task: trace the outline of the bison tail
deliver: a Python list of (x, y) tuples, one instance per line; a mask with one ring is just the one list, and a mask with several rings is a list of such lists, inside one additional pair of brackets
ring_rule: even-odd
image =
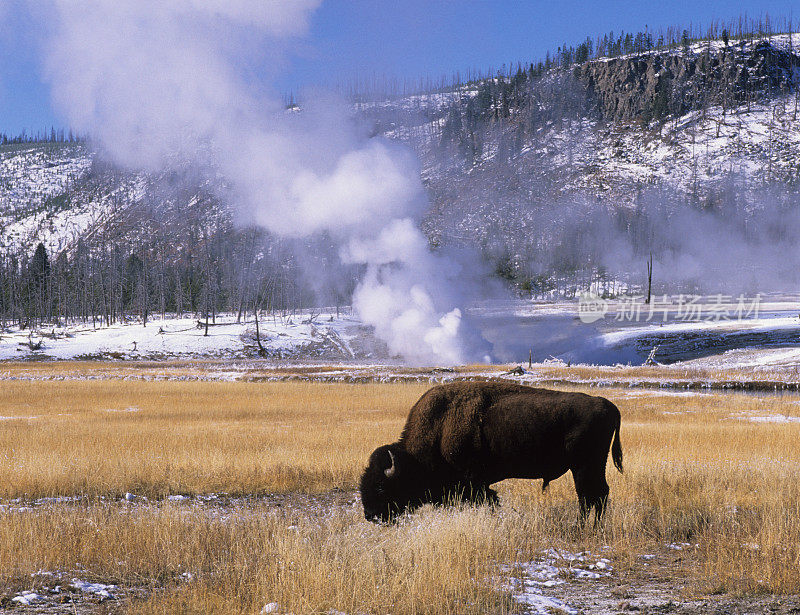
[(623, 456), (620, 439), (620, 431), (621, 417), (618, 409), (614, 405), (614, 409), (616, 413), (616, 425), (611, 450), (613, 463), (621, 474), (623, 471)]

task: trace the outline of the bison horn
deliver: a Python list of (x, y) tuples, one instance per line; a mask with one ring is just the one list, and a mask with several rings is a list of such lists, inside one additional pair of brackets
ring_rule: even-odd
[(387, 478), (392, 478), (395, 474), (396, 470), (395, 465), (395, 460), (392, 451), (388, 449), (389, 458), (390, 456), (391, 463), (390, 467), (384, 470), (384, 472)]

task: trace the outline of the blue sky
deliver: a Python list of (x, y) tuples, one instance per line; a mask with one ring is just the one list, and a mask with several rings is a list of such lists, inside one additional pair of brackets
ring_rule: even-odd
[[(436, 77), (474, 67), (483, 70), (512, 62), (536, 60), (565, 43), (570, 45), (612, 30), (638, 31), (646, 25), (655, 30), (671, 25), (706, 24), (713, 20), (727, 20), (745, 13), (754, 17), (764, 13), (784, 17), (792, 16), (793, 2), (777, 0), (744, 3), (725, 0), (706, 0), (702, 2), (654, 2), (626, 0), (600, 2), (509, 0), (325, 0), (313, 16), (309, 34), (296, 44), (278, 81), (269, 85), (282, 92), (319, 84), (328, 86), (346, 81), (354, 75), (385, 74), (402, 78)], [(14, 6), (15, 0), (0, 0), (0, 132), (14, 133), (64, 125), (50, 107), (48, 87), (42, 80), (35, 40), (43, 33)], [(800, 9), (793, 18), (800, 20)]]

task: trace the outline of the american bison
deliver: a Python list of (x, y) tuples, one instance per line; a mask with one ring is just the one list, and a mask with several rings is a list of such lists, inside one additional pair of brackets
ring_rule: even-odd
[(497, 495), (488, 485), (507, 478), (544, 479), (543, 491), (549, 483), (571, 469), (579, 502), (580, 522), (584, 523), (591, 509), (595, 508), (595, 523), (601, 519), (607, 502), (609, 489), (604, 475), (610, 444), (614, 465), (622, 473), (622, 453), (620, 439), (620, 413), (616, 406), (605, 398), (578, 393), (562, 392), (498, 382), (462, 382), (436, 386), (424, 394), (411, 409), (400, 439), (395, 443), (379, 447), (372, 454), (361, 479), (360, 492), (366, 518), (373, 521), (389, 521), (399, 514), (427, 503), (443, 504), (457, 497), (473, 502), (497, 503)]

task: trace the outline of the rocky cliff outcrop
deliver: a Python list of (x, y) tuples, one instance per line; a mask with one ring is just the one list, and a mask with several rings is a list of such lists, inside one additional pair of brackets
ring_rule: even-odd
[(591, 61), (574, 68), (574, 75), (585, 85), (604, 119), (616, 121), (646, 120), (663, 117), (669, 114), (682, 114), (707, 104), (738, 105), (787, 91), (800, 80), (800, 58), (794, 49), (777, 47), (772, 41), (742, 42), (725, 45), (717, 41), (707, 45), (697, 44), (688, 49), (657, 51), (639, 55)]

